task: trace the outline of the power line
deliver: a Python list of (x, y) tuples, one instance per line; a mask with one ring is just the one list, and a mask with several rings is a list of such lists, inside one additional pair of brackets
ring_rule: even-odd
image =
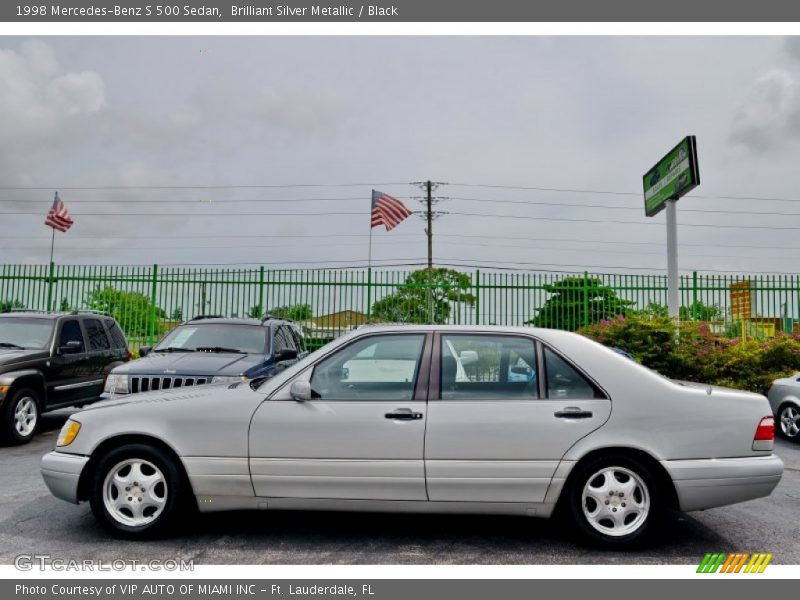
[[(359, 197), (289, 198), (231, 199), (200, 198), (196, 199), (139, 199), (132, 201), (125, 199), (70, 199), (69, 204), (114, 204), (123, 203), (131, 205), (144, 204), (189, 204), (215, 206), (234, 204), (257, 203), (277, 204), (283, 203), (326, 202), (348, 202), (353, 201), (366, 202), (365, 197)], [(598, 209), (611, 210), (624, 210), (642, 212), (642, 207), (616, 205), (558, 202), (531, 200), (510, 200), (498, 199), (438, 196), (435, 200), (453, 200), (491, 204), (500, 204)], [(682, 213), (759, 215), (770, 216), (800, 216), (798, 212), (753, 211), (717, 209), (705, 209), (681, 208)], [(29, 204), (36, 203), (49, 205), (53, 202), (49, 200), (26, 200), (0, 199), (1, 203), (10, 203)], [(400, 199), (417, 199), (416, 197), (394, 195)]]
[[(629, 221), (617, 220), (583, 219), (540, 217), (521, 215), (497, 215), (481, 213), (453, 212), (448, 212), (444, 214), (463, 216), (468, 216), (486, 218), (499, 218), (518, 219), (553, 222), (570, 222), (604, 224), (616, 224), (646, 226), (656, 226), (663, 227), (663, 224), (654, 222)], [(759, 226), (751, 225), (747, 226), (712, 224), (697, 224), (681, 223), (680, 227), (700, 227), (734, 229), (756, 229), (779, 230), (786, 230), (795, 231), (800, 229), (796, 227), (764, 226)]]
[[(564, 193), (578, 193), (604, 195), (633, 196), (642, 197), (642, 192), (631, 192), (585, 189), (562, 188), (533, 186), (518, 186), (483, 184), (447, 183), (446, 185), (457, 187), (468, 187), (517, 190), (542, 191)], [(710, 199), (733, 200), (765, 201), (786, 202), (800, 202), (800, 198), (765, 197), (753, 196), (707, 195), (697, 194), (693, 194), (689, 197), (693, 198)]]
[[(130, 212), (120, 213), (116, 212), (100, 213), (73, 213), (73, 217), (141, 216), (162, 218), (177, 217), (304, 217), (327, 216), (358, 216), (367, 217), (370, 213), (357, 211), (349, 212), (334, 211), (332, 212), (270, 213), (248, 213), (238, 212), (216, 213), (200, 213), (196, 212), (184, 213), (160, 213)], [(556, 217), (540, 217), (524, 215), (508, 215), (449, 211), (441, 214), (487, 218), (497, 218), (551, 222), (560, 222), (654, 226), (662, 227), (662, 223), (605, 219), (591, 219)], [(735, 225), (715, 224), (681, 223), (681, 227), (686, 227), (724, 229), (745, 229), (798, 231), (799, 227), (783, 227), (775, 225)], [(37, 212), (32, 212), (10, 211), (11, 212), (0, 212), (0, 215), (13, 215), (42, 216)]]
[[(630, 255), (631, 250), (605, 250), (593, 248), (558, 248), (517, 244), (499, 244), (489, 243), (441, 241), (440, 245), (471, 247), (502, 248), (511, 248), (523, 250), (557, 250), (561, 252), (583, 252)], [(227, 243), (222, 245), (180, 245), (150, 246), (151, 249), (168, 250), (242, 249), (259, 248), (283, 248), (286, 244), (251, 244), (233, 245)], [(796, 260), (794, 256), (782, 255), (763, 255), (757, 256), (725, 255), (701, 253), (687, 253), (686, 256), (710, 258), (757, 260), (769, 259), (786, 260)], [(39, 243), (35, 245), (22, 245), (0, 246), (0, 249), (35, 249), (41, 247)], [(387, 246), (407, 245), (410, 241), (385, 241), (380, 245)], [(331, 248), (330, 244), (322, 243), (318, 244), (308, 243), (303, 243), (303, 248), (318, 247)], [(363, 243), (338, 243), (336, 248), (353, 247), (363, 247)], [(649, 252), (637, 251), (636, 255), (663, 256), (663, 252)], [(93, 248), (93, 246), (69, 246), (70, 250), (83, 250)], [(27, 241), (48, 244), (49, 240), (42, 238)], [(86, 237), (81, 240), (96, 242), (93, 238)], [(169, 239), (157, 238), (163, 241), (173, 241)], [(537, 239), (527, 241), (542, 241)], [(106, 248), (97, 248), (102, 251)]]
[(161, 185), (139, 186), (44, 186), (0, 186), (0, 190), (7, 191), (41, 191), (68, 190), (72, 191), (135, 190), (167, 190), (188, 189), (192, 190), (223, 189), (280, 189), (303, 188), (323, 188), (327, 187), (336, 188), (382, 186), (406, 185), (410, 182), (382, 182), (380, 183), (352, 183), (324, 184), (320, 183), (308, 184), (278, 184), (226, 185)]
[[(481, 202), (481, 203), (548, 206), (578, 208), (607, 209), (636, 211), (642, 213), (643, 207), (637, 207), (614, 205), (571, 203), (539, 201), (517, 200), (504, 200), (475, 198), (453, 197), (439, 197), (443, 200), (451, 199), (456, 200)], [(800, 216), (800, 213), (771, 212), (759, 211), (742, 211), (719, 209), (703, 209), (681, 208), (681, 213), (737, 214), (746, 215), (789, 216)]]

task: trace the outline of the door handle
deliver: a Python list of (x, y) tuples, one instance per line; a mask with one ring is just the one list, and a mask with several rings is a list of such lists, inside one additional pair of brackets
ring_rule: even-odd
[(553, 414), (556, 418), (575, 419), (582, 419), (591, 418), (594, 414), (590, 411), (584, 411), (577, 407), (568, 407), (561, 411), (557, 411)]
[(392, 412), (384, 414), (386, 419), (401, 420), (420, 420), (423, 418), (423, 414), (418, 412), (414, 412), (410, 409), (406, 408), (399, 408)]

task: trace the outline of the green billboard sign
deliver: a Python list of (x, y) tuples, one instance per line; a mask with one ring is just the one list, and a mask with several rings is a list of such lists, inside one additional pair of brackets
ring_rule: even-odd
[(643, 176), (643, 183), (645, 210), (646, 216), (653, 216), (663, 209), (667, 201), (672, 199), (676, 200), (700, 184), (695, 136), (687, 136)]

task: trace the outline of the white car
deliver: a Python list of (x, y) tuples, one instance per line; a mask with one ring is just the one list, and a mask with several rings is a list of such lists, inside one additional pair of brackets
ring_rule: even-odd
[(206, 512), (237, 509), (347, 510), (476, 513), (550, 517), (559, 506), (586, 538), (614, 547), (642, 540), (664, 509), (699, 510), (768, 496), (781, 479), (783, 464), (773, 453), (774, 422), (765, 397), (747, 392), (673, 382), (584, 337), (567, 332), (527, 327), (408, 326), (365, 326), (325, 346), (269, 380), (145, 393), (99, 404), (73, 415), (61, 430), (56, 449), (41, 460), (44, 479), (55, 496), (71, 502), (89, 501), (96, 518), (114, 534), (136, 538), (163, 532), (193, 507)]

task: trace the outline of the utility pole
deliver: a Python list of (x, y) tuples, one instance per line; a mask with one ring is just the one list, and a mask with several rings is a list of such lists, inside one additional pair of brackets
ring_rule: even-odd
[(425, 184), (426, 188), (426, 200), (427, 208), (426, 212), (427, 228), (426, 226), (427, 244), (428, 269), (431, 273), (433, 266), (433, 236), (432, 223), (433, 219), (432, 202), (432, 183), (429, 179)]
[(427, 237), (427, 282), (426, 297), (428, 320), (429, 323), (434, 323), (435, 319), (435, 315), (433, 299), (433, 229), (432, 224), (434, 219), (444, 213), (434, 212), (433, 207), (436, 200), (432, 194), (439, 187), (440, 183), (428, 180), (420, 182), (414, 182), (414, 184), (422, 188), (425, 193), (424, 201), (426, 208), (425, 212), (426, 226), (425, 232)]

